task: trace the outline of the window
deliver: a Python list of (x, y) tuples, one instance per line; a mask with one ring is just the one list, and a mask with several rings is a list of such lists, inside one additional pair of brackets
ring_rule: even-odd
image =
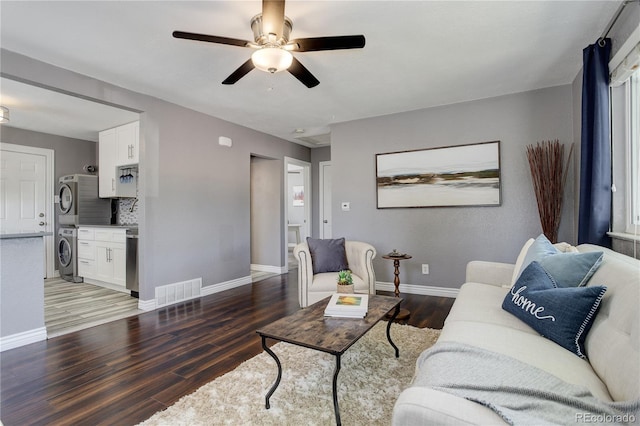
[[(621, 238), (625, 239), (631, 234), (635, 240), (640, 237), (640, 43), (636, 42), (635, 46), (628, 50), (626, 56), (616, 65), (611, 74), (611, 119), (612, 141), (612, 175), (613, 181), (612, 192), (612, 226), (611, 230)], [(640, 39), (640, 29), (636, 38)]]
[(626, 232), (636, 234), (640, 228), (640, 68), (632, 74), (626, 85), (628, 96), (627, 115), (628, 119), (627, 140), (627, 189), (627, 226)]

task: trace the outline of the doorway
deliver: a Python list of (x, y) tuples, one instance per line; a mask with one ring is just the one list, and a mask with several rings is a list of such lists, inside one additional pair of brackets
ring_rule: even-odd
[(295, 261), (292, 256), (293, 248), (299, 243), (305, 241), (307, 237), (311, 235), (310, 229), (311, 221), (311, 201), (312, 197), (311, 188), (311, 164), (301, 160), (285, 157), (284, 165), (285, 169), (284, 190), (286, 195), (285, 199), (284, 214), (285, 219), (284, 228), (284, 252), (285, 265), (288, 270), (296, 267)]
[(280, 160), (254, 155), (250, 156), (250, 257), (252, 282), (276, 274), (286, 273), (281, 256), (281, 201), (282, 196), (281, 179), (282, 168)]
[[(92, 173), (88, 166), (96, 167), (98, 131), (138, 119), (139, 112), (119, 108), (43, 87), (36, 86), (3, 76), (0, 80), (3, 102), (11, 111), (11, 121), (2, 125), (3, 140), (0, 144), (3, 161), (12, 155), (5, 155), (7, 151), (19, 153), (16, 161), (23, 162), (22, 171), (45, 170), (45, 183), (23, 181), (18, 195), (15, 188), (2, 187), (2, 205), (10, 209), (31, 214), (20, 218), (22, 222), (17, 229), (52, 232), (51, 236), (45, 237), (45, 276), (43, 282), (45, 324), (47, 331), (56, 334), (71, 331), (69, 327), (61, 327), (64, 321), (74, 329), (90, 327), (98, 319), (103, 322), (115, 319), (125, 311), (137, 313), (138, 300), (125, 293), (114, 292), (108, 297), (103, 294), (90, 298), (83, 292), (94, 286), (86, 283), (69, 283), (59, 278), (56, 243), (59, 221), (56, 207), (58, 180), (61, 176)], [(110, 298), (113, 294), (126, 297), (132, 308), (123, 308), (120, 302)], [(28, 157), (44, 157), (44, 161), (29, 167)], [(31, 192), (44, 199), (43, 203), (35, 199), (31, 202), (26, 198)], [(0, 224), (4, 230), (14, 227), (3, 220)], [(30, 228), (24, 219), (30, 220), (35, 228)], [(89, 319), (85, 312), (91, 312), (93, 318)], [(6, 186), (5, 173), (3, 169), (3, 181)], [(102, 305), (98, 305), (98, 301), (108, 301)], [(76, 296), (78, 301), (71, 301)]]

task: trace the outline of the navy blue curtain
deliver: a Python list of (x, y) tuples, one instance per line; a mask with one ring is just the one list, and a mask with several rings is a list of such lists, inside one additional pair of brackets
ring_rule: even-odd
[(588, 243), (611, 247), (611, 239), (605, 234), (609, 231), (611, 216), (611, 154), (609, 108), (609, 72), (608, 65), (611, 49), (611, 39), (603, 39), (587, 47), (583, 51), (582, 123), (581, 130), (580, 204), (579, 209), (578, 243)]

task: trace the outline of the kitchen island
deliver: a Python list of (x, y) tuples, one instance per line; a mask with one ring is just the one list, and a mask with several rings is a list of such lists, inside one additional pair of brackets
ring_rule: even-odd
[(46, 339), (46, 329), (44, 321), (44, 267), (45, 257), (43, 237), (53, 235), (49, 232), (25, 232), (21, 233), (0, 233), (0, 352)]

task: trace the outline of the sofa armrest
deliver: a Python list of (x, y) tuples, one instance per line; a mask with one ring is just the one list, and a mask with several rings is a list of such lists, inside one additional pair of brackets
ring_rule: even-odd
[(377, 253), (375, 248), (368, 243), (356, 241), (345, 241), (345, 248), (349, 269), (366, 283), (369, 289), (369, 294), (375, 294), (375, 285), (376, 281), (375, 274), (373, 267), (373, 260)]
[(497, 262), (477, 261), (472, 261), (467, 264), (466, 273), (466, 282), (471, 282), (494, 285), (497, 286), (510, 287), (513, 273), (515, 265), (511, 264)]
[(298, 263), (298, 283), (299, 303), (301, 307), (308, 307), (308, 289), (313, 281), (313, 268), (311, 255), (307, 242), (296, 245), (293, 251), (293, 254)]
[(406, 389), (402, 392), (396, 402), (393, 410), (392, 425), (397, 426), (432, 425), (503, 425), (507, 424), (494, 412), (488, 408), (474, 402), (446, 393), (425, 387), (414, 386)]

